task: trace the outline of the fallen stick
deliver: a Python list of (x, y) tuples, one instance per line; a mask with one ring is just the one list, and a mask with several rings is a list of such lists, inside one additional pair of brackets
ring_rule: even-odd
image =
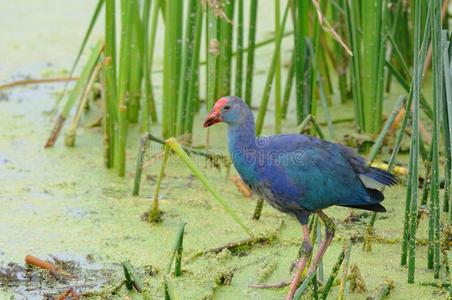
[(25, 262), (27, 265), (31, 265), (42, 269), (48, 270), (51, 275), (56, 278), (60, 278), (62, 274), (61, 269), (59, 268), (55, 265), (49, 262), (43, 260), (39, 258), (32, 255), (27, 255), (25, 258)]
[(79, 77), (58, 77), (54, 78), (36, 79), (29, 79), (19, 80), (8, 83), (1, 85), (0, 86), (0, 90), (16, 87), (21, 85), (34, 84), (52, 83), (61, 82), (75, 81), (79, 79)]
[(79, 294), (71, 287), (62, 293), (57, 299), (60, 300), (65, 300), (70, 297), (71, 300), (79, 300), (80, 298), (80, 294)]
[(262, 244), (271, 240), (271, 237), (267, 236), (262, 236), (258, 237), (253, 237), (242, 240), (235, 242), (231, 242), (219, 247), (208, 249), (201, 254), (214, 253), (216, 254), (221, 252), (226, 249), (230, 250), (236, 248), (243, 246), (249, 246), (255, 244)]
[(290, 282), (281, 281), (283, 282), (268, 284), (253, 284), (250, 286), (251, 288), (262, 289), (277, 289), (285, 287), (290, 285)]

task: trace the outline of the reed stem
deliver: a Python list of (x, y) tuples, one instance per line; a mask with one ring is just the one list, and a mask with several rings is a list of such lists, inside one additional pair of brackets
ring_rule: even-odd
[(267, 109), (269, 99), (276, 67), (281, 47), (282, 36), (281, 32), (284, 32), (290, 6), (290, 0), (286, 6), (282, 21), (281, 26), (275, 41), (275, 48), (273, 54), (272, 59), (269, 70), (267, 74), (267, 78), (264, 86), (264, 90), (259, 109), (258, 115), (256, 121), (256, 134), (261, 135), (263, 127), (264, 120)]
[(235, 95), (242, 98), (243, 80), (243, 52), (244, 54), (243, 47), (243, 34), (244, 26), (243, 28), (244, 18), (244, 0), (237, 0), (237, 22), (236, 39), (237, 37), (236, 44), (236, 50), (235, 54), (236, 58), (235, 83)]
[(118, 175), (122, 177), (125, 175), (126, 153), (126, 142), (128, 122), (127, 117), (127, 102), (126, 98), (129, 91), (130, 73), (129, 75), (131, 56), (131, 50), (130, 52), (133, 20), (132, 14), (137, 4), (136, 0), (127, 1), (123, 0), (121, 2), (122, 13), (121, 18), (122, 26), (120, 52), (119, 65), (117, 102), (118, 120), (118, 127), (115, 139), (116, 144), (115, 155), (115, 165), (118, 171)]
[(248, 32), (248, 39), (247, 60), (246, 69), (245, 96), (244, 100), (250, 108), (252, 104), (252, 91), (253, 87), (254, 67), (254, 60), (256, 41), (256, 35), (257, 27), (256, 29), (257, 20), (258, 4), (258, 0), (250, 0), (250, 12)]
[(169, 138), (171, 139), (166, 140), (166, 143), (179, 157), (191, 171), (193, 175), (197, 177), (209, 191), (213, 196), (216, 201), (220, 204), (225, 212), (245, 231), (248, 235), (253, 236), (252, 232), (247, 227), (229, 206), (223, 198), (218, 192), (210, 183), (205, 176), (196, 166), (190, 159), (186, 152), (182, 149), (178, 142), (173, 138)]
[(161, 215), (162, 213), (159, 208), (159, 196), (161, 185), (162, 180), (165, 175), (165, 170), (168, 160), (170, 152), (170, 151), (169, 147), (165, 145), (164, 149), (163, 160), (159, 175), (158, 175), (155, 192), (153, 197), (152, 206), (148, 214), (148, 221), (151, 223), (157, 223), (161, 221)]

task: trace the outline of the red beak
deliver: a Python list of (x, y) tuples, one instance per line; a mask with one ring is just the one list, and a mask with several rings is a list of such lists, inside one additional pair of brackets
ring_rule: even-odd
[(212, 111), (207, 117), (204, 123), (204, 128), (210, 127), (211, 126), (215, 124), (223, 121), (223, 119), (219, 112), (214, 110), (212, 110)]

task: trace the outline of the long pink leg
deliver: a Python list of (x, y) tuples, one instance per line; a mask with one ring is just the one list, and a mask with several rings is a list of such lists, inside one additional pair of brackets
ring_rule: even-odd
[(303, 235), (302, 254), (296, 265), (296, 271), (292, 280), (289, 291), (285, 299), (288, 300), (292, 300), (298, 286), (299, 281), (305, 269), (312, 252), (312, 246), (310, 240), (310, 236), (308, 227), (306, 224), (302, 224)]
[(321, 211), (316, 212), (325, 224), (326, 230), (324, 239), (319, 247), (315, 257), (312, 262), (308, 271), (308, 274), (315, 272), (319, 264), (327, 249), (334, 237), (335, 231), (335, 226), (332, 220), (325, 214)]

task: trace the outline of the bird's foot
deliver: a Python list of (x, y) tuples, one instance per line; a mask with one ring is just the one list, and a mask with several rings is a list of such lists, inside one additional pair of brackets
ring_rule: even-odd
[(285, 299), (288, 300), (292, 300), (297, 288), (298, 288), (298, 284), (303, 273), (306, 267), (309, 258), (308, 256), (304, 256), (296, 262), (296, 271), (290, 285), (289, 293), (287, 295)]

